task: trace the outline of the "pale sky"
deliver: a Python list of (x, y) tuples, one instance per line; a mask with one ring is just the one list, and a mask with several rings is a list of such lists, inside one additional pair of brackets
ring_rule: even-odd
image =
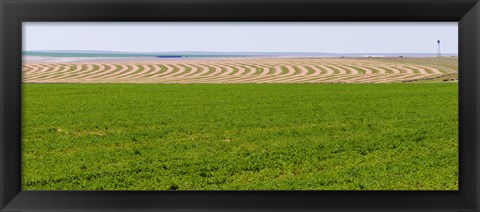
[(458, 53), (458, 22), (400, 23), (366, 23), (326, 22), (308, 23), (278, 22), (274, 23), (262, 22), (249, 23), (221, 22), (181, 22), (101, 23), (97, 22), (87, 23), (67, 22), (63, 23), (47, 22), (23, 22), (23, 51), (46, 50), (96, 50), (142, 52), (187, 51), (251, 52), (319, 52), (342, 53), (437, 53), (437, 40), (441, 40), (441, 47), (442, 53)]

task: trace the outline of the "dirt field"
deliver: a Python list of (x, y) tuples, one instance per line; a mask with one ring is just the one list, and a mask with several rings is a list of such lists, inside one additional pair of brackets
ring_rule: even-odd
[(23, 65), (23, 81), (29, 83), (371, 83), (408, 82), (425, 79), (432, 79), (455, 75), (458, 71), (458, 57), (444, 57), (442, 58), (251, 58), (207, 59), (178, 59), (174, 60), (160, 59), (125, 61), (110, 61), (106, 60), (73, 62), (28, 62)]

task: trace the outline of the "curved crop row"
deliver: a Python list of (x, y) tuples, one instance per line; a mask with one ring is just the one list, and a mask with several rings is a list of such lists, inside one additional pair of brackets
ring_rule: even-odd
[(408, 80), (427, 78), (453, 73), (452, 68), (435, 65), (412, 63), (386, 62), (386, 60), (334, 59), (252, 59), (248, 60), (198, 60), (166, 61), (160, 64), (156, 63), (119, 63), (115, 64), (107, 63), (31, 63), (23, 65), (23, 82), (52, 83), (67, 83), (71, 82), (80, 83), (190, 83), (353, 83), (376, 82), (398, 82)]

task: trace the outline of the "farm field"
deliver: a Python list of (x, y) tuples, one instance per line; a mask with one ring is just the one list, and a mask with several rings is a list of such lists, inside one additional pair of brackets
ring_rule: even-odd
[[(23, 189), (28, 190), (356, 190), (458, 190), (458, 184), (458, 119), (458, 83), (380, 83), (358, 84), (319, 84), (329, 82), (399, 82), (403, 80), (456, 73), (456, 58), (400, 59), (367, 58), (347, 60), (352, 63), (341, 63), (331, 58), (328, 62), (288, 63), (269, 64), (266, 60), (256, 66), (251, 62), (198, 62), (138, 65), (120, 64), (113, 65), (65, 64), (58, 66), (47, 64), (26, 64), (24, 72), (23, 99)], [(220, 84), (168, 84), (173, 83), (214, 83)], [(161, 82), (157, 84), (132, 84), (141, 82)], [(102, 82), (132, 82), (104, 84)], [(64, 84), (38, 84), (34, 83), (68, 83)], [(260, 84), (234, 84), (239, 82)]]
[(373, 83), (406, 82), (434, 79), (451, 76), (455, 78), (458, 71), (458, 57), (443, 57), (439, 58), (245, 58), (201, 59), (137, 59), (129, 61), (103, 59), (71, 62), (28, 62), (23, 65), (23, 81), (29, 83), (179, 83), (183, 84), (190, 83), (206, 83), (225, 84), (248, 83)]

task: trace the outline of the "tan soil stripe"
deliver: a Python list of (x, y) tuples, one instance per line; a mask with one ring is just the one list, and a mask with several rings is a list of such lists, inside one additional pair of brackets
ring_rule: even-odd
[(356, 66), (355, 66), (352, 64), (337, 64), (337, 68), (338, 67), (345, 70), (347, 75), (349, 75), (364, 74), (360, 71), (356, 69), (361, 69), (360, 67)]
[(213, 63), (207, 63), (208, 67), (212, 67), (214, 70), (213, 72), (209, 73), (210, 69), (205, 73), (201, 74), (201, 76), (195, 78), (202, 79), (209, 79), (215, 80), (216, 78), (221, 79), (228, 78), (230, 74), (232, 74), (234, 70), (233, 66), (227, 65), (224, 63), (215, 62)]
[(400, 82), (400, 81), (412, 78), (418, 79), (416, 78), (423, 78), (429, 75), (420, 75), (415, 73), (411, 73), (409, 74), (387, 74), (384, 76), (375, 77), (364, 79), (356, 79), (359, 80), (371, 82), (396, 82), (394, 81)]
[[(80, 65), (76, 65), (75, 68), (76, 69), (72, 72), (75, 73), (80, 73), (84, 67), (85, 66)], [(69, 75), (72, 75), (70, 74), (61, 78), (58, 79), (63, 79), (68, 78)]]
[(346, 74), (359, 74), (358, 70), (355, 69), (347, 66), (345, 66), (341, 64), (337, 64), (339, 63), (335, 64), (337, 67), (341, 67), (336, 69), (341, 69), (346, 72), (344, 73)]
[[(65, 74), (63, 74), (55, 78), (57, 79), (53, 80), (51, 81), (54, 81), (59, 80), (65, 78), (65, 76), (71, 75), (71, 72), (65, 72)], [(75, 67), (74, 65), (75, 69), (76, 70), (72, 71), (76, 73), (81, 71), (84, 67), (80, 65), (76, 66)]]
[[(194, 79), (207, 79), (214, 78), (214, 79), (218, 77), (222, 79), (224, 78), (221, 76), (225, 76), (227, 75), (233, 71), (233, 69), (229, 67), (223, 66), (219, 64), (210, 64), (208, 65), (214, 68), (214, 72), (210, 73), (211, 74), (199, 73), (200, 74), (196, 77), (191, 78)], [(223, 71), (222, 67), (226, 69), (226, 71)]]
[(173, 74), (164, 76), (164, 79), (168, 79), (167, 78), (171, 80), (172, 79), (177, 79), (182, 78), (186, 75), (187, 75), (193, 71), (195, 70), (191, 69), (187, 69), (191, 66), (182, 66), (181, 64), (177, 63), (172, 66), (178, 67), (176, 68), (179, 69), (175, 72)]
[[(263, 79), (258, 80), (255, 82), (277, 82), (283, 78), (285, 78), (294, 74), (295, 73), (295, 69), (294, 69), (290, 66), (288, 66), (288, 67), (282, 64), (278, 67), (281, 71), (279, 75), (275, 75), (270, 78), (266, 79), (265, 78)], [(282, 73), (283, 71), (281, 67), (282, 66), (283, 66), (287, 68), (287, 73), (285, 74)]]
[(360, 76), (355, 76), (350, 78), (346, 78), (338, 80), (333, 81), (331, 82), (336, 82), (353, 83), (362, 83), (371, 82), (369, 81), (373, 78), (363, 75), (358, 75)]
[(149, 72), (150, 72), (151, 68), (148, 65), (138, 65), (140, 70), (140, 66), (144, 69), (143, 70), (135, 74), (130, 75), (129, 78), (135, 78), (139, 76), (140, 76), (140, 77)]
[(360, 74), (358, 75), (353, 75), (349, 77), (339, 78), (332, 79), (328, 79), (325, 81), (332, 82), (349, 82), (353, 83), (354, 82), (361, 82), (361, 79), (367, 79), (367, 81), (373, 78), (380, 77), (385, 77), (377, 74), (373, 74), (369, 75), (364, 74)]
[[(210, 81), (208, 82), (223, 83), (237, 83), (241, 81), (243, 80), (241, 79), (247, 79), (251, 77), (248, 75), (237, 75), (238, 72), (242, 71), (242, 73), (246, 73), (248, 74), (247, 70), (244, 68), (237, 66), (237, 64), (227, 63), (223, 63), (222, 66), (228, 68), (228, 71), (224, 73), (217, 79), (212, 78), (208, 79)], [(231, 73), (234, 71), (234, 67), (237, 68), (238, 71), (234, 74)], [(242, 70), (243, 68), (243, 72)]]
[(80, 79), (82, 78), (78, 76), (81, 76), (92, 71), (94, 68), (94, 66), (90, 64), (85, 64), (87, 65), (81, 65), (81, 67), (87, 66), (86, 67), (85, 71), (83, 68), (78, 71), (79, 74), (77, 75), (71, 75), (61, 78), (64, 79), (70, 79), (74, 78), (76, 79)]
[(368, 75), (364, 74), (366, 75), (357, 76), (353, 78), (345, 79), (343, 79), (344, 81), (349, 82), (366, 82), (373, 81), (377, 79), (390, 78), (396, 74), (370, 74)]
[(86, 78), (84, 77), (88, 76), (99, 73), (104, 73), (105, 66), (104, 66), (100, 64), (94, 64), (99, 67), (98, 68), (97, 70), (94, 70), (95, 66), (92, 64), (87, 64), (87, 67), (89, 67), (89, 70), (93, 70), (91, 71), (87, 71), (81, 74), (75, 76), (75, 78), (79, 79)]
[(394, 68), (398, 69), (403, 73), (407, 74), (411, 74), (415, 73), (415, 71), (409, 68), (402, 66), (394, 66)]
[(258, 64), (259, 67), (262, 68), (262, 73), (258, 74), (261, 76), (265, 76), (269, 74), (268, 73), (272, 70), (270, 70), (270, 67), (265, 66), (261, 64)]
[(417, 73), (424, 74), (428, 74), (427, 70), (426, 70), (423, 68), (417, 66), (413, 66), (413, 68), (414, 68), (419, 72)]
[(244, 67), (246, 67), (248, 71), (247, 72), (247, 73), (242, 74), (245, 76), (251, 76), (255, 75), (255, 74), (257, 71), (256, 67), (250, 64), (240, 64)]
[[(157, 65), (144, 65), (146, 71), (147, 69), (148, 71), (144, 73), (143, 73), (140, 75), (136, 76), (132, 76), (132, 78), (144, 78), (151, 75), (159, 72), (160, 70), (161, 72), (161, 67)], [(147, 68), (148, 66), (148, 69)]]
[(391, 70), (393, 74), (400, 74), (401, 72), (401, 71), (391, 66), (387, 66), (389, 67), (384, 67)]
[(303, 78), (308, 72), (308, 70), (304, 68), (302, 69), (297, 66), (295, 66), (299, 69), (299, 73), (293, 66), (289, 65), (285, 65), (284, 63), (285, 68), (286, 66), (288, 70), (291, 71), (293, 70), (293, 73), (289, 76), (280, 78), (276, 80), (277, 82), (280, 81), (291, 82), (295, 82), (299, 80), (299, 78)]
[[(96, 78), (101, 78), (105, 79), (112, 78), (114, 76), (122, 74), (126, 72), (128, 72), (127, 71), (129, 67), (127, 65), (121, 64), (111, 64), (114, 65), (115, 69), (112, 69), (114, 70), (107, 73), (96, 76)], [(117, 67), (120, 66), (120, 68)]]
[(130, 75), (134, 73), (139, 69), (138, 66), (131, 64), (125, 66), (129, 67), (128, 68), (127, 70), (121, 73), (119, 73), (109, 77), (110, 78), (119, 79), (123, 80), (124, 79), (129, 78)]
[[(382, 67), (381, 69), (386, 71), (382, 73), (389, 74), (394, 74), (394, 71), (393, 70), (388, 68), (389, 67)], [(379, 68), (377, 67), (376, 67), (377, 69)]]
[(107, 76), (109, 75), (117, 72), (117, 67), (113, 64), (102, 64), (102, 68), (101, 66), (102, 72), (98, 72), (87, 75), (82, 78), (86, 79), (88, 79), (103, 78), (100, 76)]
[[(386, 73), (386, 70), (382, 68), (374, 66), (364, 65), (361, 66), (364, 67), (365, 67), (376, 70), (377, 72), (378, 70), (378, 74), (382, 74)], [(373, 74), (373, 71), (372, 72)]]
[(230, 62), (225, 63), (223, 64), (236, 69), (238, 70), (234, 73), (230, 74), (230, 76), (241, 76), (246, 73), (247, 73), (247, 69), (243, 68), (245, 67), (238, 66), (238, 64)]
[(214, 68), (214, 72), (213, 72), (209, 74), (201, 76), (204, 77), (210, 77), (219, 75), (223, 70), (222, 71), (221, 67), (217, 66), (214, 64), (209, 64)]
[[(220, 83), (232, 83), (249, 82), (245, 80), (254, 79), (258, 77), (259, 76), (253, 76), (255, 77), (242, 75), (238, 76), (228, 74), (224, 77), (217, 79), (211, 79), (211, 82)], [(269, 69), (264, 67), (258, 66), (262, 68), (262, 73), (258, 74), (260, 75), (266, 72), (267, 74), (269, 71)], [(229, 65), (228, 67), (230, 67), (232, 72), (233, 72), (233, 67), (232, 69)]]
[[(270, 72), (270, 69), (274, 69), (274, 71), (272, 74), (266, 75), (261, 75), (254, 77), (254, 79), (267, 80), (274, 79), (279, 77), (283, 75), (282, 73), (283, 71), (281, 67), (280, 67), (278, 63), (276, 64), (270, 64), (269, 63), (265, 64), (259, 65), (259, 67), (263, 67), (268, 69)], [(240, 78), (238, 79), (245, 82), (251, 82), (251, 77), (247, 77), (249, 76)], [(264, 70), (265, 72), (265, 69)]]
[(58, 73), (58, 74), (50, 76), (53, 77), (48, 79), (51, 80), (61, 79), (66, 76), (69, 75), (75, 74), (76, 73), (75, 71), (79, 72), (82, 70), (80, 69), (76, 69), (78, 68), (74, 65), (67, 65), (65, 69), (59, 72)]
[(327, 72), (325, 69), (321, 69), (318, 67), (311, 64), (310, 64), (306, 65), (306, 66), (314, 70), (314, 74), (313, 72), (312, 76), (318, 76), (324, 74), (328, 73)]
[(428, 78), (433, 76), (437, 76), (435, 75), (427, 74), (429, 75), (417, 75), (407, 79), (403, 79), (406, 80), (410, 80), (417, 79)]
[(29, 66), (33, 67), (33, 70), (29, 73), (32, 74), (33, 74), (45, 68), (44, 65), (38, 64), (32, 64)]
[(161, 64), (149, 64), (149, 66), (153, 67), (152, 71), (148, 73), (141, 77), (141, 78), (146, 79), (151, 78), (149, 77), (154, 77), (161, 74), (166, 73), (168, 71), (168, 67)]
[[(210, 68), (202, 64), (195, 64), (195, 66), (190, 66), (188, 67), (192, 67), (191, 71), (184, 73), (181, 72), (177, 74), (165, 76), (168, 77), (170, 79), (181, 79), (186, 77), (193, 78), (191, 77), (196, 77), (204, 74), (208, 72)], [(194, 68), (196, 69), (193, 69)]]
[(231, 74), (232, 72), (233, 74), (234, 69), (232, 67), (223, 65), (224, 64), (217, 64), (217, 65), (226, 69), (227, 71), (219, 75), (221, 76), (224, 77), (222, 76), (227, 76)]
[[(248, 66), (252, 68), (252, 72), (251, 77), (255, 79), (259, 78), (263, 78), (264, 76), (268, 76), (269, 71), (270, 73), (270, 68), (261, 64), (252, 64), (248, 63)], [(260, 69), (260, 73), (257, 74), (257, 69)]]
[[(204, 66), (198, 66), (198, 64), (195, 65), (199, 67), (191, 66), (188, 67), (192, 67), (196, 68), (196, 69), (191, 69), (191, 71), (186, 72), (182, 74), (183, 73), (172, 75), (174, 76), (166, 76), (165, 80), (169, 82), (170, 83), (179, 83), (185, 80), (196, 78), (191, 76), (198, 76), (204, 73), (205, 69)], [(208, 72), (208, 67), (206, 67), (206, 68)]]
[(59, 70), (61, 66), (47, 66), (50, 68), (46, 68), (44, 67), (42, 71), (37, 71), (33, 73), (31, 72), (25, 75), (25, 78), (32, 79), (32, 80), (44, 77), (45, 75), (49, 75), (53, 74)]
[[(73, 75), (80, 75), (84, 73), (86, 72), (84, 71), (88, 71), (88, 67), (86, 65), (78, 64), (71, 65), (70, 64), (68, 69), (64, 69), (64, 71), (57, 72), (57, 74), (51, 79), (49, 80), (58, 80), (71, 77)], [(87, 70), (84, 70), (85, 69)]]
[(237, 76), (241, 75), (246, 72), (246, 69), (242, 67), (237, 66), (236, 64), (228, 63), (226, 64), (229, 65), (236, 67), (238, 71), (232, 75)]
[(233, 71), (229, 73), (228, 76), (230, 77), (234, 77), (234, 74), (240, 71), (236, 66), (226, 63), (222, 63), (223, 66), (229, 68), (233, 69), (231, 70)]
[(327, 67), (329, 67), (333, 70), (334, 69), (338, 70), (339, 73), (336, 73), (341, 75), (346, 74), (346, 70), (340, 68), (333, 64), (328, 64)]
[(378, 77), (371, 79), (371, 81), (376, 82), (383, 82), (390, 81), (392, 82), (397, 81), (401, 81), (408, 78), (412, 76), (418, 76), (418, 74), (416, 73), (412, 73), (410, 74), (395, 74), (390, 76)]
[[(256, 82), (259, 80), (265, 80), (277, 78), (277, 77), (282, 75), (282, 71), (281, 67), (273, 67), (272, 64), (259, 64), (258, 67), (262, 68), (262, 72), (259, 75), (255, 76), (243, 76), (239, 78), (236, 79), (237, 82)], [(270, 72), (271, 67), (272, 68), (276, 71), (270, 75), (264, 74)]]
[(402, 77), (400, 77), (393, 79), (396, 80), (397, 80), (401, 82), (401, 81), (406, 80), (410, 80), (417, 79), (426, 78), (431, 76), (430, 74), (424, 75), (425, 74), (418, 75), (420, 74), (414, 74), (416, 75), (405, 77), (406, 76)]
[(177, 69), (177, 71), (173, 72), (169, 73), (171, 74), (164, 75), (160, 77), (157, 77), (157, 79), (162, 81), (163, 82), (169, 82), (175, 79), (181, 79), (184, 74), (187, 74), (193, 71), (195, 70), (189, 70), (188, 71), (186, 66), (181, 66), (177, 64), (170, 64), (170, 66), (178, 68)]
[(441, 74), (443, 73), (439, 70), (433, 67), (421, 66), (417, 66), (415, 67), (422, 68), (427, 72), (428, 69), (431, 73), (432, 74)]
[[(387, 70), (389, 68), (390, 64), (377, 62), (371, 61), (368, 62), (364, 61), (360, 61), (361, 65), (369, 67), (379, 71), (381, 73), (386, 73), (390, 71), (391, 70)], [(386, 67), (387, 69), (385, 69)]]
[(322, 70), (316, 68), (316, 67), (308, 65), (302, 66), (301, 64), (296, 67), (298, 67), (304, 71), (306, 70), (309, 71), (305, 68), (307, 67), (311, 68), (314, 72), (311, 74), (306, 75), (301, 78), (297, 79), (298, 82), (305, 82), (315, 78), (321, 74), (322, 72)]
[(206, 72), (199, 75), (194, 78), (202, 77), (205, 77), (213, 73), (214, 71), (215, 73), (215, 68), (212, 64), (208, 63), (203, 63), (205, 64), (201, 64), (206, 67), (207, 71), (206, 69)]
[[(257, 71), (256, 67), (250, 64), (233, 64), (233, 66), (237, 68), (239, 71), (243, 69), (242, 74), (240, 75), (232, 74), (234, 75), (229, 75), (229, 77), (226, 77), (215, 82), (226, 83), (230, 82), (237, 83), (244, 82), (248, 82), (257, 77), (255, 74)], [(258, 64), (257, 66), (261, 68)], [(214, 80), (213, 78), (212, 81)]]
[(199, 65), (202, 69), (203, 67), (202, 71), (196, 74), (195, 74), (191, 76), (195, 78), (199, 77), (203, 77), (207, 75), (210, 71), (210, 68), (213, 67), (209, 64), (202, 63), (200, 64), (196, 64)]
[[(177, 68), (177, 71), (172, 72), (169, 74), (163, 76), (162, 79), (162, 80), (166, 80), (179, 79), (183, 78), (186, 76), (190, 76), (201, 73), (201, 72), (203, 69), (202, 67), (198, 66), (198, 64), (181, 67), (176, 64), (172, 64), (170, 65)], [(186, 67), (190, 68), (188, 71)], [(179, 69), (182, 68), (184, 69)]]
[(165, 64), (161, 64), (167, 68), (168, 69), (164, 72), (157, 74), (147, 77), (147, 79), (156, 78), (161, 78), (162, 76), (169, 75), (172, 71), (173, 73), (174, 68), (171, 66)]
[(30, 65), (32, 64), (26, 64), (28, 65), (23, 65), (23, 72), (28, 73), (26, 72), (30, 72), (34, 70), (35, 70), (35, 66)]
[[(253, 80), (266, 75), (252, 76), (238, 75), (229, 75), (230, 77), (226, 79), (220, 80), (222, 79), (216, 80), (215, 81), (215, 82), (224, 83), (242, 83), (251, 82), (253, 77)], [(267, 73), (269, 72), (269, 68), (268, 67), (257, 65), (263, 69), (263, 72), (261, 73), (267, 72)], [(265, 70), (266, 69), (268, 70)], [(281, 70), (280, 71), (281, 73)]]
[(55, 73), (46, 74), (38, 78), (34, 79), (35, 78), (31, 78), (31, 80), (36, 80), (36, 79), (45, 80), (49, 80), (54, 79), (60, 77), (64, 73), (71, 69), (71, 66), (58, 66), (60, 69), (60, 67), (64, 69), (55, 71)]
[(332, 72), (329, 72), (329, 74), (322, 75), (320, 77), (312, 79), (313, 80), (309, 80), (306, 82), (319, 82), (330, 81), (343, 79), (350, 78), (353, 76), (358, 75), (357, 77), (364, 75), (366, 74), (359, 74), (361, 73), (355, 74), (342, 74), (344, 75), (336, 74), (330, 74)]
[(339, 72), (335, 74), (339, 74), (342, 75), (347, 74), (346, 70), (339, 67), (335, 64), (329, 63), (328, 65), (330, 68), (338, 71)]
[[(306, 81), (309, 82), (328, 82), (337, 80), (337, 81), (341, 79), (349, 78), (356, 75), (348, 75), (344, 74), (342, 75), (338, 74), (335, 74), (331, 75), (320, 75), (320, 77), (310, 80)], [(360, 74), (359, 76), (361, 76)]]
[(243, 63), (242, 64), (238, 64), (244, 67), (246, 67), (247, 71), (241, 76), (253, 77), (257, 77), (257, 68), (259, 68), (263, 70), (259, 73), (262, 73), (264, 71), (260, 65), (260, 64)]
[(391, 77), (387, 78), (388, 77), (377, 79), (376, 79), (373, 81), (377, 83), (388, 82), (400, 82), (404, 80), (414, 79), (418, 79), (427, 77), (429, 75), (427, 75), (409, 74), (407, 75), (403, 75), (395, 77)]
[(364, 73), (362, 74), (374, 74), (375, 71), (377, 71), (369, 67), (361, 65), (354, 65), (360, 69), (364, 70)]
[[(28, 81), (40, 82), (43, 81), (39, 78), (41, 77), (48, 76), (46, 77), (51, 77), (52, 75), (56, 77), (55, 78), (58, 78), (57, 74), (62, 72), (58, 72), (56, 73), (52, 73), (36, 75), (32, 75), (28, 76), (28, 74), (25, 79)], [(71, 69), (66, 69), (69, 70)], [(53, 79), (55, 80), (57, 79)]]
[(256, 72), (256, 68), (254, 66), (247, 64), (241, 64), (237, 63), (236, 62), (235, 67), (240, 68), (246, 69), (244, 70), (246, 71), (242, 73), (241, 76), (251, 76), (255, 74)]
[(318, 76), (322, 74), (323, 73), (327, 74), (326, 73), (326, 70), (322, 69), (320, 69), (320, 68), (313, 65), (305, 65), (308, 67), (314, 70), (314, 74), (313, 72), (312, 76)]
[(345, 82), (347, 80), (358, 77), (362, 76), (363, 75), (354, 76), (356, 75), (352, 75), (350, 76), (346, 76), (334, 78), (331, 78), (323, 79), (316, 82), (321, 82), (336, 83)]
[(334, 72), (334, 70), (324, 65), (318, 64), (315, 65), (325, 70), (326, 70), (328, 71), (324, 74), (327, 75), (332, 75)]
[(180, 82), (184, 83), (191, 82), (199, 82), (208, 80), (210, 78), (214, 77), (218, 77), (217, 75), (221, 73), (223, 70), (222, 71), (221, 67), (215, 65), (209, 64), (210, 65), (215, 69), (215, 71), (209, 74), (200, 76), (195, 78), (186, 78), (177, 80), (174, 82)]
[(97, 65), (98, 67), (98, 69), (96, 71), (95, 68), (97, 68), (97, 67), (92, 64), (86, 64), (87, 68), (88, 69), (84, 71), (80, 74), (73, 77), (77, 79), (82, 79), (86, 76), (87, 76), (98, 73), (103, 73), (104, 71), (99, 69), (102, 67)]
[(364, 66), (360, 64), (353, 64), (353, 66), (355, 66), (365, 71), (364, 75), (365, 74), (373, 74), (374, 71), (370, 68), (366, 66)]
[(418, 75), (414, 73), (407, 74), (403, 73), (399, 74), (386, 73), (388, 74), (378, 74), (377, 76), (373, 76), (366, 78), (359, 78), (356, 80), (369, 81), (379, 81), (385, 79), (390, 79), (388, 78), (395, 79), (399, 77), (405, 76)]
[(50, 65), (46, 64), (41, 64), (43, 65), (38, 64), (37, 67), (39, 68), (34, 71), (30, 72), (31, 76), (34, 76), (38, 74), (42, 74), (46, 72), (52, 68)]
[(211, 74), (207, 77), (203, 77), (199, 80), (206, 82), (212, 82), (213, 80), (220, 79), (225, 79), (230, 77), (228, 75), (233, 72), (233, 68), (228, 68), (219, 64), (213, 64), (213, 66), (215, 69), (215, 73)]
[(183, 64), (181, 64), (189, 68), (191, 70), (186, 73), (181, 76), (187, 77), (195, 74), (199, 74), (203, 69), (200, 67), (189, 64), (185, 64), (187, 63)]
[(123, 73), (116, 75), (110, 77), (114, 78), (123, 78), (128, 77), (137, 71), (140, 68), (136, 65), (132, 64), (133, 65), (126, 65), (129, 66), (129, 70)]
[(115, 75), (118, 74), (118, 67), (114, 64), (102, 64), (102, 66), (99, 66), (98, 70), (94, 71), (91, 72), (82, 76), (81, 77), (81, 78), (88, 79), (102, 78), (107, 77), (111, 75)]

